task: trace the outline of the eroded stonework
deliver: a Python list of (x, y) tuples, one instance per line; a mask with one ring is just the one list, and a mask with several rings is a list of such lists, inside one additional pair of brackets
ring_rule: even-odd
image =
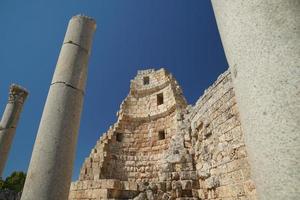
[(101, 137), (83, 164), (78, 181), (72, 183), (70, 191), (69, 200), (129, 199), (142, 200), (193, 199), (255, 199), (255, 186), (250, 176), (250, 168), (244, 142), (244, 138), (240, 123), (238, 110), (232, 85), (230, 73), (227, 71), (221, 75), (213, 85), (205, 91), (204, 95), (198, 100), (195, 106), (188, 105), (177, 82), (172, 75), (163, 69), (157, 70), (150, 69), (139, 71), (136, 77), (131, 82), (130, 91), (127, 97), (121, 104), (117, 122), (105, 133)]

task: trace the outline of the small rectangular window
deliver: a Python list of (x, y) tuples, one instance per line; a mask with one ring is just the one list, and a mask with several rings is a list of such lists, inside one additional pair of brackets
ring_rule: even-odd
[(144, 78), (143, 76), (143, 83), (144, 85), (148, 85), (150, 83), (150, 79), (149, 76), (145, 76)]
[(164, 100), (163, 93), (159, 93), (161, 94), (157, 94), (157, 105), (160, 105), (164, 103)]
[(166, 131), (162, 130), (158, 132), (158, 139), (160, 140), (164, 140), (165, 138), (165, 132)]
[(116, 141), (121, 142), (122, 142), (123, 138), (123, 133), (121, 133), (117, 132), (116, 135)]

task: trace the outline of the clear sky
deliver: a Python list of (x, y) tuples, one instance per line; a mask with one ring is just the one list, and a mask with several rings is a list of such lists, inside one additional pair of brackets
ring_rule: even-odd
[(212, 9), (210, 0), (28, 0), (24, 1), (10, 0), (0, 0), (0, 7), (0, 112), (2, 113), (7, 102), (8, 88), (11, 83), (21, 84), (31, 92), (24, 107), (3, 177), (15, 170), (27, 171), (33, 146), (50, 83), (65, 33), (68, 21), (73, 15), (80, 13), (93, 17), (97, 22), (97, 29), (94, 40), (90, 61), (87, 87), (83, 110), (73, 174), (73, 181), (77, 178), (83, 161), (104, 131), (116, 121), (116, 114), (122, 101), (128, 93), (130, 81), (136, 74), (137, 70), (143, 69), (164, 67), (174, 75), (183, 89), (184, 94), (190, 104), (194, 104), (203, 93), (205, 89), (213, 83), (219, 75), (227, 69), (227, 65)]

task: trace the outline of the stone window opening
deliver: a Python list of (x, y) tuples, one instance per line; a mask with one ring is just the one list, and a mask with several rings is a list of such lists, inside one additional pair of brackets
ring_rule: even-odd
[(165, 131), (164, 130), (160, 130), (158, 133), (158, 139), (160, 140), (164, 140), (165, 138)]
[(160, 105), (164, 103), (164, 100), (163, 93), (159, 93), (161, 94), (157, 94), (157, 105)]
[(122, 142), (123, 140), (123, 133), (117, 132), (116, 135), (116, 141), (118, 142)]
[(149, 85), (150, 81), (150, 80), (149, 76), (145, 76), (144, 78), (143, 76), (143, 84), (145, 85)]

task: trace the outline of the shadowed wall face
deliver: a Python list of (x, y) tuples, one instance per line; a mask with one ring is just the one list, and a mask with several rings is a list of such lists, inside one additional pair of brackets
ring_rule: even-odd
[(8, 102), (7, 104), (0, 123), (0, 178), (4, 169), (5, 165), (9, 152), (15, 133), (16, 129), (19, 119), (23, 106), (24, 103), (28, 95), (28, 92), (23, 88), (17, 85), (14, 84), (10, 86), (10, 88)]

